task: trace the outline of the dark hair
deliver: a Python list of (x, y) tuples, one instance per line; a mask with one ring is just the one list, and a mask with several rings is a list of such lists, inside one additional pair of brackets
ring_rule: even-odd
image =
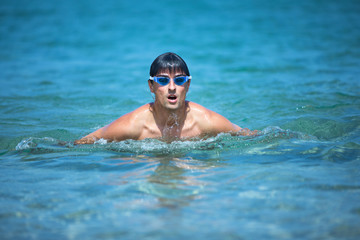
[(176, 71), (180, 71), (184, 72), (187, 76), (191, 76), (187, 66), (185, 62), (181, 57), (176, 54), (171, 52), (167, 52), (159, 56), (155, 59), (151, 65), (150, 70), (150, 76), (154, 77), (157, 74), (163, 70), (172, 72)]

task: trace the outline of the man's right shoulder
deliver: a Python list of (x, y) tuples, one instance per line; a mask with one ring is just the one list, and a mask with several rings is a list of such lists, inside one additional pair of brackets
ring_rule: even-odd
[(144, 120), (148, 118), (150, 114), (150, 104), (146, 104), (120, 117), (113, 122), (107, 126), (107, 130), (119, 138), (116, 140), (122, 140), (123, 138), (128, 139), (126, 138), (137, 139), (141, 134), (142, 130), (144, 126)]

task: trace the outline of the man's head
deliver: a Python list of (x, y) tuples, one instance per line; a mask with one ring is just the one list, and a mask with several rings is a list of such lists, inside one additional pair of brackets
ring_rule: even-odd
[(176, 54), (171, 52), (167, 52), (157, 57), (153, 62), (150, 68), (150, 76), (153, 77), (160, 73), (167, 72), (167, 73), (180, 72), (187, 76), (191, 76), (187, 66), (185, 62), (181, 57)]
[(159, 104), (168, 109), (175, 110), (182, 107), (185, 103), (186, 94), (189, 88), (191, 79), (190, 73), (187, 66), (185, 62), (181, 57), (174, 53), (169, 52), (161, 55), (156, 58), (153, 62), (150, 68), (150, 78), (149, 83), (150, 91), (155, 94), (155, 103)]

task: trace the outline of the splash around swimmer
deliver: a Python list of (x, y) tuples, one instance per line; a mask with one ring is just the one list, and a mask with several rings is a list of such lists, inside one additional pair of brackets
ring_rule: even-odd
[(101, 128), (74, 142), (76, 144), (90, 144), (100, 139), (104, 139), (108, 141), (120, 141), (128, 139), (139, 140), (150, 138), (160, 139), (169, 142), (181, 139), (204, 138), (214, 136), (220, 133), (229, 133), (233, 135), (255, 135), (258, 131), (251, 131), (246, 128), (242, 128), (231, 122), (223, 116), (200, 105), (186, 100), (186, 96), (189, 89), (192, 78), (185, 62), (181, 57), (174, 53), (168, 52), (157, 57), (153, 62), (150, 68), (150, 77), (148, 80), (149, 89), (155, 96), (154, 102), (146, 104), (120, 117), (108, 125)]

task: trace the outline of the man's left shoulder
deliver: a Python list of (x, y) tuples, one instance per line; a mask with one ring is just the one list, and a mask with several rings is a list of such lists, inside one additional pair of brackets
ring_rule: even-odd
[(211, 113), (212, 111), (199, 104), (198, 104), (194, 102), (189, 102), (191, 101), (187, 102), (190, 110), (195, 112), (196, 113), (204, 114), (207, 113)]
[(213, 118), (224, 118), (223, 116), (201, 105), (193, 102), (189, 102), (189, 107), (194, 115), (197, 115), (202, 118), (208, 118), (208, 120), (211, 120)]
[(192, 116), (196, 121), (197, 122), (201, 124), (202, 126), (207, 128), (215, 125), (220, 121), (228, 120), (227, 119), (219, 114), (199, 104), (193, 102), (189, 102), (189, 108)]
[(236, 131), (241, 128), (236, 125), (232, 123), (225, 117), (211, 110), (204, 107), (199, 104), (191, 102), (189, 102), (189, 106), (193, 114), (192, 114), (198, 123), (201, 129), (202, 129), (206, 132), (216, 133), (225, 132)]

